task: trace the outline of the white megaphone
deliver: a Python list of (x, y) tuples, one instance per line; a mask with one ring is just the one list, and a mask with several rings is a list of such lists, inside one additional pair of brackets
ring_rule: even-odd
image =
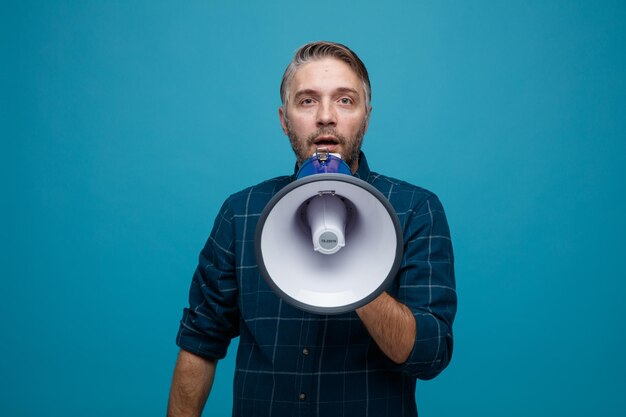
[(335, 314), (351, 311), (370, 302), (386, 289), (395, 277), (402, 257), (403, 240), (399, 220), (389, 201), (372, 185), (351, 175), (349, 167), (338, 155), (320, 151), (303, 163), (298, 173), (298, 179), (282, 189), (271, 199), (261, 214), (256, 228), (255, 241), (256, 260), (261, 273), (272, 290), (285, 301), (305, 311), (322, 314)]

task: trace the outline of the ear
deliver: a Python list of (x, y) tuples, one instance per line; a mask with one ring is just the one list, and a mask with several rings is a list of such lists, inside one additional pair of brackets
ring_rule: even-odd
[(279, 106), (278, 110), (279, 116), (280, 121), (283, 132), (287, 135), (288, 135), (288, 123), (287, 125), (286, 115), (283, 106)]
[(365, 121), (364, 134), (367, 132), (369, 126), (369, 122), (372, 110), (373, 110), (373, 107), (371, 106), (369, 106), (368, 113)]

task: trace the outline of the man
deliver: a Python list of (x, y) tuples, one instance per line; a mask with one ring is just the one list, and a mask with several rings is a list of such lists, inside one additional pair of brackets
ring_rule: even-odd
[(230, 340), (240, 334), (234, 382), (233, 416), (416, 416), (415, 391), (416, 378), (431, 379), (449, 364), (452, 352), (452, 324), (456, 310), (456, 298), (452, 250), (446, 218), (439, 200), (430, 191), (372, 172), (360, 148), (369, 123), (371, 91), (367, 70), (356, 54), (342, 44), (316, 41), (299, 49), (284, 74), (281, 86), (280, 122), (295, 152), (298, 166), (319, 148), (340, 154), (355, 176), (370, 183), (386, 196), (398, 214), (404, 235), (404, 253), (400, 269), (391, 287), (370, 303), (350, 313), (326, 316), (304, 312), (284, 302), (272, 292), (260, 274), (254, 254), (254, 232), (259, 215), (274, 194), (295, 179), (295, 175), (274, 178), (232, 195), (224, 203), (200, 258), (190, 291), (190, 306), (184, 312), (177, 339), (180, 350), (173, 379), (168, 410), (168, 416), (200, 416), (211, 388), (217, 361), (225, 356)]

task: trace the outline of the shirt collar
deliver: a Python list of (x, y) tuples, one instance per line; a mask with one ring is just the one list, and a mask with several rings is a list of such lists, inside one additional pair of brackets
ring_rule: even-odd
[(354, 176), (365, 181), (369, 178), (370, 172), (370, 171), (365, 154), (361, 151), (360, 150), (359, 157), (359, 162), (358, 167), (356, 173), (352, 176)]

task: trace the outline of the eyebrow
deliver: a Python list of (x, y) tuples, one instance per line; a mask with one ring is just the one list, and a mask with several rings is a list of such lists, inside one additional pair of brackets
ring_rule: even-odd
[[(299, 91), (295, 93), (294, 99), (298, 99), (298, 98), (303, 96), (312, 95), (314, 96), (319, 95), (319, 91), (312, 89), (304, 89)], [(350, 93), (355, 95), (358, 96), (358, 91), (352, 88), (346, 87), (341, 87), (336, 89), (334, 93)]]

